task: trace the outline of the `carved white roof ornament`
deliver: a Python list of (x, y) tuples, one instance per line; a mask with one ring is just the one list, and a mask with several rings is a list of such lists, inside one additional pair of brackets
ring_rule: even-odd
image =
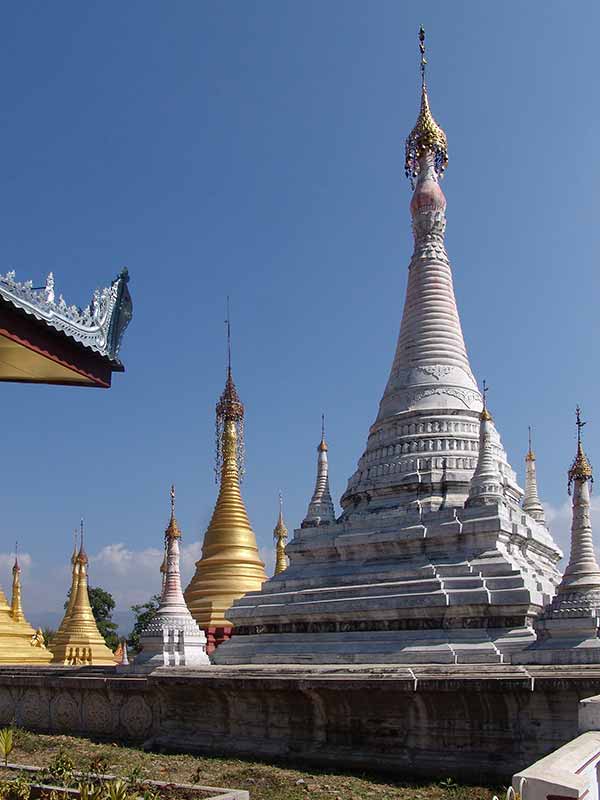
[(540, 523), (545, 524), (545, 515), (544, 508), (539, 497), (538, 492), (536, 469), (536, 458), (532, 448), (532, 442), (531, 427), (528, 427), (529, 437), (528, 436), (529, 445), (528, 452), (525, 459), (526, 467), (525, 492), (523, 502), (523, 509), (527, 514)]
[(49, 273), (44, 287), (33, 287), (32, 281), (18, 282), (14, 270), (0, 276), (0, 298), (11, 303), (15, 308), (19, 309), (65, 334), (71, 339), (113, 361), (117, 361), (123, 334), (131, 319), (133, 307), (128, 287), (129, 275), (125, 267), (110, 286), (102, 289), (96, 289), (89, 305), (84, 310), (72, 304), (68, 306), (61, 294), (55, 302), (55, 282), (53, 273)]

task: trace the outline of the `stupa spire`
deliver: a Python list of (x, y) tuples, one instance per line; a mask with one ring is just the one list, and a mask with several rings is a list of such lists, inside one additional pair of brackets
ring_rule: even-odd
[(288, 535), (288, 531), (285, 525), (283, 517), (283, 499), (281, 491), (279, 494), (279, 516), (273, 534), (276, 545), (276, 552), (275, 575), (279, 574), (287, 569), (287, 559), (285, 551)]
[(106, 665), (114, 664), (114, 655), (108, 647), (98, 629), (89, 601), (87, 572), (89, 560), (84, 548), (84, 533), (83, 520), (81, 520), (79, 549), (74, 559), (70, 597), (63, 620), (52, 642), (53, 662), (69, 665), (79, 665), (83, 664)]
[(442, 128), (438, 125), (431, 113), (430, 108), (426, 82), (426, 64), (425, 33), (424, 28), (420, 26), (419, 33), (420, 67), (421, 73), (421, 105), (416, 124), (407, 138), (405, 148), (405, 175), (410, 178), (413, 189), (415, 188), (415, 182), (422, 168), (422, 159), (428, 156), (432, 158), (432, 165), (437, 176), (442, 177), (448, 162), (448, 147), (446, 135)]
[(71, 586), (69, 590), (67, 605), (64, 617), (57, 632), (58, 634), (63, 630), (67, 620), (68, 620), (72, 611), (74, 605), (77, 592), (77, 588), (79, 573), (79, 568), (78, 555), (79, 551), (78, 544), (79, 532), (76, 528), (74, 531), (74, 547), (70, 562), (72, 567), (71, 578)]
[(536, 458), (532, 446), (532, 430), (530, 425), (528, 431), (528, 451), (525, 460), (526, 467), (525, 490), (523, 502), (523, 510), (533, 518), (543, 524), (545, 524), (545, 514), (544, 509), (539, 497), (538, 492), (536, 470)]
[(21, 570), (16, 551), (15, 560), (12, 570), (13, 577), (12, 592), (12, 600), (10, 606), (2, 589), (0, 587), (0, 664), (47, 664), (51, 661), (52, 655), (45, 647), (41, 630), (36, 632), (26, 619), (23, 613), (21, 599)]
[(334, 507), (330, 492), (328, 473), (328, 447), (325, 437), (325, 428), (324, 415), (322, 415), (321, 438), (317, 450), (318, 455), (317, 464), (317, 474), (314, 492), (309, 503), (307, 513), (300, 527), (309, 527), (331, 523), (335, 521), (335, 514)]
[(499, 469), (497, 460), (494, 453), (492, 436), (493, 428), (493, 419), (487, 405), (487, 396), (488, 388), (484, 380), (483, 385), (483, 406), (480, 416), (480, 432), (478, 461), (470, 483), (467, 505), (475, 505), (496, 504), (503, 498), (503, 481)]
[(568, 487), (573, 496), (572, 509), (571, 545), (569, 561), (557, 590), (557, 596), (574, 592), (587, 593), (600, 591), (600, 570), (594, 550), (590, 513), (590, 488), (593, 481), (593, 471), (582, 446), (582, 429), (586, 423), (582, 421), (580, 409), (577, 405), (576, 414), (577, 438), (577, 449), (576, 456), (568, 472)]
[[(469, 485), (476, 463), (482, 398), (469, 362), (455, 297), (451, 267), (445, 246), (446, 199), (440, 185), (448, 160), (448, 145), (445, 133), (432, 115), (425, 71), (427, 62), (424, 31), (421, 27), (419, 34), (421, 85), (421, 103), (417, 121), (406, 141), (406, 172), (414, 188), (410, 206), (414, 239), (414, 250), (409, 266), (406, 294), (394, 358), (375, 422), (370, 429), (366, 449), (341, 501), (345, 516), (392, 507), (430, 511), (443, 507), (462, 507), (468, 496)], [(494, 430), (494, 451), (513, 497), (519, 502), (522, 494), (498, 437)]]
[(12, 586), (11, 615), (14, 620), (18, 622), (25, 622), (25, 616), (22, 608), (21, 591), (21, 585), (20, 581), (21, 573), (21, 569), (18, 560), (18, 543), (15, 543), (15, 559), (12, 571), (13, 579)]
[[(233, 379), (230, 354), (231, 330), (228, 313), (227, 325), (228, 363), (225, 388), (216, 406), (217, 460), (216, 470), (220, 483), (218, 496), (212, 517), (204, 538), (201, 558), (196, 564), (196, 571), (185, 592), (185, 599), (200, 627), (206, 630), (220, 628), (232, 630), (225, 614), (235, 599), (250, 591), (258, 590), (266, 579), (264, 564), (260, 558), (256, 541), (241, 494), (240, 484), (244, 458), (244, 407), (240, 399)], [(212, 640), (209, 634), (209, 653), (212, 648)]]
[(182, 534), (175, 516), (175, 488), (172, 484), (170, 491), (171, 512), (169, 522), (165, 532), (166, 566), (160, 603), (155, 615), (140, 636), (141, 652), (136, 659), (132, 670), (147, 672), (159, 667), (168, 666), (195, 666), (209, 663), (206, 651), (206, 637), (201, 631), (186, 605), (182, 591), (180, 573), (180, 542)]

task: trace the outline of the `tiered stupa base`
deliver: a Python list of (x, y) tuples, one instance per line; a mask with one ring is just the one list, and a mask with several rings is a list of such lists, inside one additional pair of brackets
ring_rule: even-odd
[(53, 640), (52, 644), (53, 662), (65, 665), (76, 666), (82, 665), (86, 666), (93, 665), (115, 666), (116, 662), (114, 655), (110, 649), (103, 643), (87, 643), (83, 642), (79, 644), (76, 642), (70, 643), (56, 642)]
[(10, 627), (0, 626), (0, 664), (5, 665), (14, 664), (47, 665), (52, 661), (52, 654), (47, 648), (32, 645), (32, 638), (36, 631), (27, 623), (18, 623), (11, 620)]
[(557, 595), (552, 603), (536, 621), (535, 626), (537, 641), (513, 659), (514, 663), (533, 664), (600, 664), (600, 598), (597, 594), (593, 599), (577, 594), (568, 599), (563, 595)]
[(182, 614), (178, 617), (172, 614), (156, 615), (145, 630), (140, 640), (142, 650), (129, 669), (131, 673), (148, 673), (159, 667), (188, 667), (205, 666), (209, 664), (206, 646), (206, 638), (189, 613)]
[(292, 563), (287, 570), (264, 584), (261, 593), (251, 592), (236, 602), (228, 614), (235, 628), (232, 639), (220, 646), (213, 659), (218, 664), (267, 663), (504, 663), (534, 640), (533, 619), (554, 593), (557, 576), (554, 566), (558, 554), (547, 530), (517, 508), (503, 503), (421, 514), (390, 509), (372, 513), (357, 514), (330, 526), (297, 530), (288, 550)]
[(44, 647), (37, 645), (34, 639), (35, 631), (21, 613), (21, 620), (14, 620), (4, 594), (0, 588), (0, 664), (19, 664), (42, 665), (49, 664), (52, 659), (52, 653)]

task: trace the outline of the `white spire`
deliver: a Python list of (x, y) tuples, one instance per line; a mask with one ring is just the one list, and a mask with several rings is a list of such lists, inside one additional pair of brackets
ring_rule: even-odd
[(324, 421), (324, 415), (322, 421), (322, 437), (317, 449), (318, 454), (317, 477), (314, 491), (301, 527), (309, 527), (331, 523), (335, 521), (335, 513), (329, 487), (328, 470), (328, 447), (325, 440)]
[(526, 469), (525, 490), (523, 502), (523, 509), (527, 514), (540, 523), (545, 524), (545, 515), (543, 506), (539, 498), (537, 484), (535, 455), (532, 449), (531, 432), (531, 427), (529, 427), (529, 448), (525, 459), (526, 465)]
[(576, 592), (584, 594), (600, 591), (600, 570), (594, 550), (590, 514), (590, 484), (593, 480), (592, 470), (583, 449), (581, 438), (581, 430), (586, 423), (581, 421), (580, 410), (578, 406), (577, 411), (578, 440), (576, 457), (569, 471), (569, 489), (573, 486), (572, 522), (571, 533), (571, 547), (569, 561), (557, 590), (557, 596)]
[[(414, 509), (418, 500), (423, 510), (434, 510), (442, 506), (462, 507), (467, 497), (469, 482), (476, 464), (479, 433), (478, 417), (482, 407), (481, 395), (469, 364), (454, 293), (452, 273), (444, 242), (446, 201), (440, 186), (433, 154), (426, 152), (420, 157), (416, 185), (411, 204), (414, 238), (414, 252), (410, 263), (405, 302), (394, 359), (375, 422), (371, 428), (366, 449), (341, 501), (345, 515), (384, 504)], [(495, 430), (493, 434), (495, 459), (502, 462), (502, 471), (517, 498), (522, 494)]]
[(180, 559), (179, 542), (182, 535), (175, 518), (175, 488), (171, 486), (171, 515), (168, 527), (165, 533), (166, 551), (166, 568), (163, 574), (163, 585), (160, 603), (155, 615), (140, 636), (141, 652), (136, 658), (132, 669), (146, 672), (161, 666), (195, 666), (209, 663), (206, 651), (206, 637), (193, 618), (185, 602), (182, 591), (179, 565)]
[[(421, 158), (421, 168), (411, 205), (415, 246), (410, 265), (406, 297), (395, 355), (387, 386), (381, 403), (380, 416), (404, 410), (403, 393), (413, 387), (428, 385), (471, 390), (474, 394), (469, 404), (480, 410), (481, 406), (476, 383), (469, 364), (454, 293), (451, 268), (444, 244), (446, 200), (438, 183), (431, 155)], [(449, 394), (449, 398), (459, 399), (454, 395)], [(442, 393), (436, 392), (438, 400)], [(421, 402), (420, 406), (431, 405)]]
[(493, 427), (493, 421), (486, 405), (486, 389), (484, 380), (484, 406), (480, 416), (480, 429), (479, 454), (476, 468), (471, 479), (469, 489), (469, 494), (466, 505), (474, 505), (498, 504), (503, 498), (503, 481), (499, 469), (497, 460), (494, 454), (492, 437)]

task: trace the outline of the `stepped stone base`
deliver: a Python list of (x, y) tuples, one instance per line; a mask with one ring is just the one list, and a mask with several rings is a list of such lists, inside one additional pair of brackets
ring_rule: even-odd
[(235, 602), (227, 615), (234, 625), (234, 637), (221, 645), (213, 657), (216, 664), (285, 663), (509, 663), (513, 653), (534, 641), (533, 620), (553, 595), (559, 576), (555, 566), (559, 554), (546, 528), (527, 516), (520, 508), (502, 504), (419, 513), (403, 512), (395, 508), (357, 514), (324, 527), (298, 529), (287, 549), (292, 561), (288, 569), (265, 583), (260, 592), (250, 592)]
[(539, 639), (525, 650), (513, 656), (513, 663), (531, 664), (600, 664), (600, 627), (599, 610), (596, 610), (588, 616), (572, 618), (566, 617), (561, 619), (553, 618), (540, 620), (536, 624), (536, 629)]
[(242, 637), (233, 637), (226, 650), (214, 655), (214, 663), (239, 664), (291, 664), (295, 663), (354, 664), (493, 664), (510, 663), (511, 653), (522, 649), (532, 643), (535, 637), (530, 626), (511, 629), (389, 631), (261, 635)]
[(575, 737), (578, 732), (578, 702), (600, 692), (600, 667), (517, 667), (508, 665), (440, 666), (316, 667), (278, 665), (271, 667), (207, 667), (199, 669), (162, 668), (148, 676), (120, 677), (114, 668), (62, 667), (0, 668), (0, 725), (15, 724), (32, 730), (126, 741), (183, 752), (269, 760), (279, 759), (331, 768), (388, 771), (399, 777), (422, 776), (430, 779), (452, 777), (465, 780), (507, 782), (512, 775)]

